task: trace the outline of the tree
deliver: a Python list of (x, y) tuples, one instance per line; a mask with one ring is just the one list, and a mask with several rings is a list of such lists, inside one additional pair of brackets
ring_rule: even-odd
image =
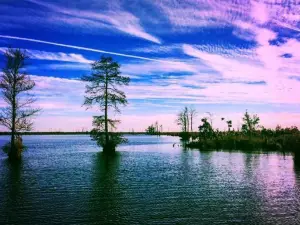
[(252, 116), (246, 111), (243, 118), (244, 124), (242, 126), (242, 131), (251, 135), (252, 135), (253, 132), (259, 127), (259, 123), (260, 119), (256, 114)]
[(230, 131), (232, 127), (232, 122), (233, 121), (230, 120), (226, 121), (228, 127), (228, 131)]
[(201, 121), (202, 123), (203, 124), (198, 127), (199, 129), (199, 133), (200, 137), (204, 137), (205, 140), (212, 137), (214, 133), (214, 131), (211, 125), (208, 121), (208, 118), (202, 118)]
[(156, 129), (153, 124), (147, 127), (149, 128), (146, 129), (146, 133), (149, 134), (155, 134), (155, 129)]
[(193, 120), (196, 115), (197, 115), (197, 111), (192, 107), (190, 107), (189, 112), (190, 118), (190, 122), (191, 132), (193, 132)]
[(7, 151), (10, 159), (18, 159), (20, 158), (23, 147), (20, 136), (20, 132), (27, 131), (31, 131), (33, 127), (33, 123), (31, 119), (41, 109), (35, 108), (31, 108), (31, 105), (36, 101), (35, 96), (29, 93), (35, 86), (35, 82), (29, 77), (24, 70), (25, 66), (25, 60), (28, 58), (25, 52), (18, 49), (8, 49), (4, 54), (6, 61), (0, 80), (0, 89), (1, 89), (3, 98), (7, 105), (7, 107), (1, 109), (0, 116), (0, 125), (1, 125), (7, 128), (11, 131), (11, 135), (10, 142), (6, 147), (8, 148)]
[(186, 107), (178, 114), (176, 122), (177, 122), (177, 124), (181, 126), (182, 133), (183, 132), (189, 132), (189, 112), (187, 107)]
[(159, 127), (158, 129), (159, 126), (157, 120), (155, 123), (155, 132), (158, 133), (159, 131)]
[[(232, 121), (231, 120), (227, 120), (226, 122), (228, 130), (229, 132), (231, 130), (232, 126)], [(223, 121), (226, 119), (223, 117), (220, 119)]]
[(127, 104), (126, 96), (124, 92), (116, 88), (119, 86), (126, 86), (130, 83), (130, 78), (128, 77), (121, 76), (120, 65), (116, 62), (110, 57), (106, 57), (102, 56), (101, 59), (92, 63), (92, 73), (88, 75), (82, 77), (82, 80), (89, 83), (86, 86), (84, 106), (91, 107), (96, 104), (104, 114), (100, 116), (94, 116), (93, 120), (93, 124), (94, 128), (91, 133), (92, 139), (97, 141), (97, 144), (103, 148), (103, 152), (107, 153), (111, 153), (115, 152), (115, 147), (126, 140), (119, 134), (111, 132), (115, 129), (116, 125), (119, 121), (117, 120), (110, 119), (108, 115), (108, 111), (111, 110), (116, 112), (120, 112), (119, 106)]
[(209, 115), (210, 125), (213, 126), (213, 113), (209, 112), (205, 112)]

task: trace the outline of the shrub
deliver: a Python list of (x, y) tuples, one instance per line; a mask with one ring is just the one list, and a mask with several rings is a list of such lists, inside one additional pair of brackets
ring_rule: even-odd
[[(20, 158), (23, 151), (27, 149), (25, 145), (24, 146), (21, 138), (17, 138), (15, 141), (15, 146), (17, 154), (17, 158)], [(11, 142), (7, 142), (2, 148), (3, 151), (7, 154), (9, 154), (11, 149)]]

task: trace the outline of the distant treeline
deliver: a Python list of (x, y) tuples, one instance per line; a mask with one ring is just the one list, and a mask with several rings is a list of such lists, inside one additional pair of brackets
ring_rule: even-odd
[[(22, 135), (88, 135), (91, 133), (88, 131), (84, 131), (86, 132), (25, 132), (19, 133)], [(159, 135), (176, 136), (180, 136), (181, 132), (158, 132), (156, 133), (151, 134), (154, 135)], [(149, 133), (145, 132), (111, 132), (109, 133), (123, 134), (140, 135), (149, 135)], [(12, 133), (8, 132), (0, 132), (0, 135), (9, 135)], [(194, 135), (196, 134), (194, 131)]]

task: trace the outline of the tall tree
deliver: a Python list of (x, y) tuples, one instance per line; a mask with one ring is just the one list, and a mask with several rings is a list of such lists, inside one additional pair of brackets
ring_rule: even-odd
[(211, 138), (214, 134), (214, 131), (211, 125), (208, 121), (208, 118), (202, 118), (201, 121), (202, 123), (203, 124), (198, 127), (199, 129), (199, 133), (200, 137), (202, 137), (206, 140), (207, 138)]
[(100, 110), (104, 112), (104, 115), (98, 116), (94, 116), (93, 123), (94, 128), (91, 133), (93, 139), (97, 141), (97, 144), (103, 148), (103, 152), (108, 152), (106, 153), (114, 152), (116, 145), (123, 141), (121, 137), (109, 131), (109, 129), (112, 131), (115, 127), (115, 125), (120, 121), (109, 119), (108, 113), (110, 109), (116, 112), (120, 112), (119, 106), (127, 104), (126, 96), (124, 92), (119, 89), (118, 90), (118, 86), (127, 86), (130, 81), (130, 77), (121, 76), (120, 68), (120, 64), (116, 62), (110, 57), (101, 56), (101, 59), (92, 63), (92, 73), (88, 75), (82, 77), (82, 80), (89, 83), (86, 85), (85, 98), (84, 105), (88, 107), (88, 108), (94, 105), (99, 105)]
[(251, 116), (248, 112), (247, 109), (244, 115), (243, 120), (244, 124), (242, 126), (242, 131), (251, 135), (252, 135), (253, 132), (259, 127), (259, 123), (260, 119), (256, 114)]
[(193, 132), (193, 121), (197, 114), (196, 108), (195, 110), (193, 107), (190, 107), (189, 111), (190, 119), (190, 124), (191, 132)]
[(33, 127), (33, 123), (31, 119), (40, 109), (36, 108), (32, 108), (31, 106), (36, 100), (34, 96), (29, 93), (35, 86), (35, 82), (28, 76), (24, 70), (25, 68), (25, 60), (28, 58), (25, 52), (18, 49), (8, 49), (4, 54), (6, 62), (4, 67), (2, 73), (0, 80), (0, 89), (2, 90), (3, 100), (7, 103), (7, 107), (1, 109), (0, 116), (0, 125), (4, 126), (11, 131), (11, 136), (10, 145), (8, 151), (9, 157), (12, 159), (17, 159), (20, 157), (20, 153), (23, 149), (17, 148), (16, 141), (16, 137), (20, 137), (20, 132), (25, 131), (31, 131)]
[(209, 115), (210, 124), (213, 128), (213, 113), (209, 112), (205, 112)]
[(181, 126), (182, 132), (189, 132), (189, 112), (187, 107), (183, 107), (185, 108), (178, 114), (176, 122), (177, 122), (177, 124)]

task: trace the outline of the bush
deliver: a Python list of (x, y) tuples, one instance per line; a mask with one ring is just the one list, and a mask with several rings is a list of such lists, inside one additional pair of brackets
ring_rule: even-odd
[(238, 135), (231, 133), (222, 133), (216, 137), (212, 137), (208, 139), (200, 138), (191, 142), (187, 143), (187, 147), (191, 148), (206, 149), (216, 149), (239, 150), (259, 150), (280, 151), (300, 152), (300, 134), (284, 134), (279, 136), (267, 137), (260, 135), (251, 136), (245, 135)]
[[(16, 147), (17, 158), (20, 158), (23, 151), (27, 149), (25, 145), (24, 146), (21, 138), (17, 138), (15, 141), (15, 149)], [(7, 154), (9, 154), (11, 149), (11, 142), (7, 142), (2, 148), (3, 151)]]
[(116, 133), (110, 133), (108, 134), (109, 136), (107, 144), (106, 142), (105, 133), (101, 132), (96, 131), (98, 130), (93, 129), (91, 132), (91, 134), (92, 140), (96, 141), (98, 146), (102, 147), (104, 152), (114, 152), (117, 145), (128, 142), (126, 141), (128, 140), (121, 135), (122, 134)]
[(182, 132), (179, 134), (179, 138), (180, 137), (182, 141), (189, 141), (189, 140), (191, 136), (191, 134), (187, 132)]

